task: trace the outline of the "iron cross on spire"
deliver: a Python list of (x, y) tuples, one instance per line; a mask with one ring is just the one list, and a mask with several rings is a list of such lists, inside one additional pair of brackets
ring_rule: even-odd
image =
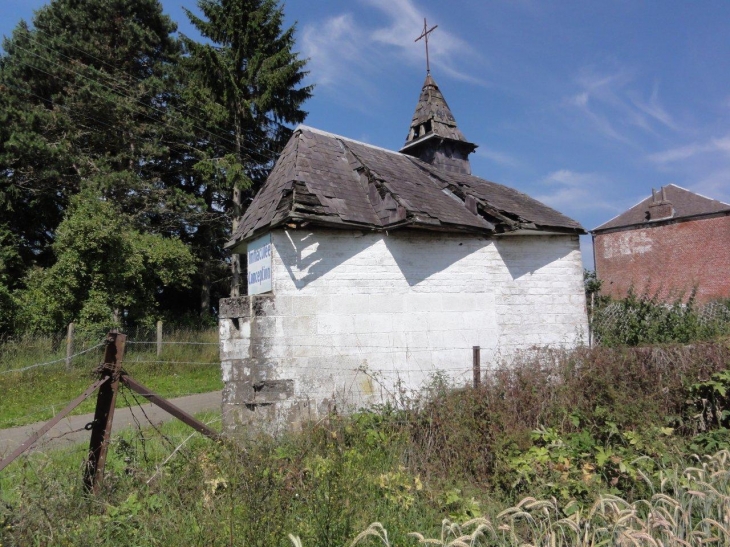
[(414, 40), (414, 43), (424, 38), (426, 51), (427, 70), (427, 74), (430, 74), (429, 51), (428, 48), (428, 36), (433, 30), (437, 28), (438, 25), (435, 25), (431, 28), (427, 30), (427, 25), (426, 18), (424, 18), (424, 25), (422, 34)]

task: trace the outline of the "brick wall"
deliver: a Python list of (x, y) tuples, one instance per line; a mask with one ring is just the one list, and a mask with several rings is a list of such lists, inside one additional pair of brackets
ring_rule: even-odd
[(483, 368), (520, 347), (536, 345), (573, 345), (586, 334), (581, 258), (576, 236), (516, 236), (491, 239), (481, 237), (420, 232), (385, 234), (319, 230), (311, 231), (272, 231), (273, 254), (272, 267), (273, 294), (221, 302), (221, 341), (228, 429), (257, 418), (285, 422), (318, 416), (335, 407), (341, 409), (406, 396), (421, 388), (438, 370), (460, 385), (471, 382), (472, 346), (481, 345)]
[(688, 295), (693, 288), (697, 288), (697, 301), (701, 303), (720, 298), (730, 298), (730, 216), (688, 221), (595, 235), (595, 256), (597, 277), (603, 281), (602, 292), (616, 298), (624, 298), (631, 287), (638, 294), (657, 295), (661, 298), (669, 300)]

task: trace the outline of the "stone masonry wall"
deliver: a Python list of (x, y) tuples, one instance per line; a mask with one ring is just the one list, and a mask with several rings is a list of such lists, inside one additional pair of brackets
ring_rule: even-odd
[(716, 299), (730, 298), (730, 216), (719, 217), (666, 224), (596, 235), (594, 240), (597, 277), (603, 281), (602, 292), (615, 298), (624, 298), (631, 287), (636, 294), (657, 295), (662, 299), (671, 300), (688, 295), (695, 287), (697, 302), (703, 303)]
[(585, 336), (586, 326), (581, 259), (576, 236), (512, 236), (493, 240), (477, 236), (416, 232), (391, 235), (345, 231), (276, 231), (272, 232), (273, 253), (272, 266), (273, 294), (221, 300), (221, 356), (223, 364), (225, 424), (229, 431), (252, 422), (280, 425), (318, 417), (330, 411), (349, 409), (406, 396), (423, 387), (438, 371), (459, 384), (471, 382), (472, 346), (481, 345), (483, 369), (516, 349), (539, 345), (573, 345)]

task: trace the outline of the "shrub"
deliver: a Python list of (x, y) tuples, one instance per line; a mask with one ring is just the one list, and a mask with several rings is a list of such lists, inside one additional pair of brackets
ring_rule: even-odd
[(592, 338), (598, 344), (609, 347), (625, 345), (630, 346), (670, 343), (688, 343), (701, 340), (707, 340), (730, 333), (730, 301), (720, 301), (701, 306), (696, 304), (693, 293), (688, 299), (679, 298), (670, 303), (660, 301), (657, 296), (637, 295), (631, 292), (625, 299), (612, 301), (602, 298), (598, 300), (589, 317), (591, 326)]
[(468, 389), (438, 396), (422, 405), (422, 410), (410, 414), (410, 428), (413, 444), (409, 459), (428, 476), (467, 476), (471, 480), (494, 488), (513, 501), (523, 493), (590, 500), (600, 491), (621, 492), (630, 499), (646, 493), (643, 474), (656, 472), (654, 466), (645, 462), (657, 460), (667, 465), (679, 457), (693, 435), (700, 432), (695, 402), (699, 396), (689, 382), (707, 382), (726, 369), (730, 358), (730, 351), (726, 345), (707, 343), (691, 346), (673, 346), (642, 348), (583, 348), (573, 351), (547, 349), (521, 353), (509, 365), (490, 372), (479, 390)]

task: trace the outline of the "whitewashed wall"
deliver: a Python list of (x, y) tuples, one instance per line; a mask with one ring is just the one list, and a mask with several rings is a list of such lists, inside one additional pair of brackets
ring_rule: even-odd
[(369, 233), (321, 230), (279, 230), (272, 232), (273, 256), (272, 268), (273, 296), (240, 300), (238, 308), (222, 306), (221, 335), (226, 422), (229, 429), (257, 417), (284, 422), (316, 417), (336, 407), (341, 410), (411, 394), (440, 371), (461, 385), (471, 382), (472, 346), (481, 346), (483, 369), (518, 348), (536, 345), (573, 346), (586, 336), (586, 322), (581, 260), (577, 236), (512, 236), (493, 239), (478, 236), (422, 232)]

